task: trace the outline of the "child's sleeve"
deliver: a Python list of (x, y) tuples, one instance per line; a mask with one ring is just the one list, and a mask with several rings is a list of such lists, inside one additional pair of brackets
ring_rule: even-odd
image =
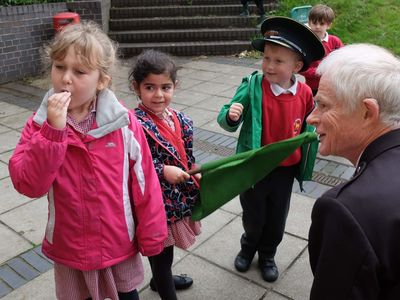
[(145, 256), (153, 256), (158, 254), (164, 249), (164, 241), (167, 236), (167, 223), (163, 200), (159, 180), (155, 171), (150, 150), (143, 130), (131, 112), (130, 117), (131, 121), (130, 128), (133, 131), (134, 139), (137, 144), (138, 151), (130, 154), (134, 164), (131, 170), (132, 185), (131, 187), (134, 206), (134, 211), (136, 223), (136, 237), (140, 253)]
[[(241, 123), (246, 112), (250, 101), (249, 92), (250, 76), (254, 75), (256, 72), (251, 75), (244, 77), (241, 84), (237, 89), (235, 94), (229, 103), (224, 105), (223, 106), (218, 114), (217, 121), (220, 126), (227, 131), (231, 132), (235, 132), (238, 128)], [(228, 114), (230, 108), (233, 103), (240, 103), (244, 106), (243, 112), (239, 120), (235, 122), (229, 119)]]
[(33, 117), (31, 117), (26, 124), (23, 130), (19, 141), (9, 162), (9, 170), (12, 181), (15, 188), (18, 192), (32, 198), (36, 198), (42, 196), (48, 192), (57, 175), (59, 167), (62, 165), (67, 148), (67, 129), (59, 130), (52, 127), (45, 121), (41, 127), (33, 121)]

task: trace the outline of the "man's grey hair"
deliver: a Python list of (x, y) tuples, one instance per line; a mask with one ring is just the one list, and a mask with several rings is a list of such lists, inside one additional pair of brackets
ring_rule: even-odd
[(380, 108), (380, 117), (381, 121), (389, 126), (398, 126), (400, 123), (400, 60), (389, 51), (379, 46), (368, 44), (351, 44), (343, 47), (330, 53), (320, 64), (317, 70), (317, 74), (321, 75), (325, 75), (335, 94), (337, 99), (343, 102), (347, 107), (349, 112), (353, 112), (361, 101), (366, 98), (375, 98)]

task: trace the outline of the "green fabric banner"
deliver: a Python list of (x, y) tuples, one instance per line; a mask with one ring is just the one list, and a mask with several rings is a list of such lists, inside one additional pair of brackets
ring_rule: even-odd
[(228, 157), (203, 164), (200, 168), (202, 175), (200, 183), (200, 200), (196, 202), (192, 216), (192, 220), (199, 220), (207, 216), (245, 190), (249, 188), (267, 175), (300, 146), (317, 140), (317, 134), (310, 132), (304, 132), (296, 137), (267, 145), (261, 148), (241, 153)]

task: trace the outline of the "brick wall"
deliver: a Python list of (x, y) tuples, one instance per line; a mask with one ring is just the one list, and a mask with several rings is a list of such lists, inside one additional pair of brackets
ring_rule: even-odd
[(10, 81), (37, 74), (41, 72), (42, 68), (40, 56), (40, 50), (44, 43), (48, 42), (54, 35), (53, 25), (53, 21), (52, 17), (58, 13), (68, 11), (77, 12), (82, 20), (88, 19), (93, 20), (101, 24), (106, 32), (108, 31), (108, 24), (109, 0), (85, 1), (79, 1), (75, 0), (75, 2), (42, 4), (7, 7), (0, 7), (0, 83), (4, 83)]

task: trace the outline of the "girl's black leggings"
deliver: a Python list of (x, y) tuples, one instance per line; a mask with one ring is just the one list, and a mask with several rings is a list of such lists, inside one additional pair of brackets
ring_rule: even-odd
[(150, 264), (152, 269), (153, 279), (157, 288), (158, 293), (162, 300), (177, 300), (176, 292), (173, 278), (171, 269), (173, 260), (173, 245), (165, 248), (161, 253), (155, 256), (149, 257)]

